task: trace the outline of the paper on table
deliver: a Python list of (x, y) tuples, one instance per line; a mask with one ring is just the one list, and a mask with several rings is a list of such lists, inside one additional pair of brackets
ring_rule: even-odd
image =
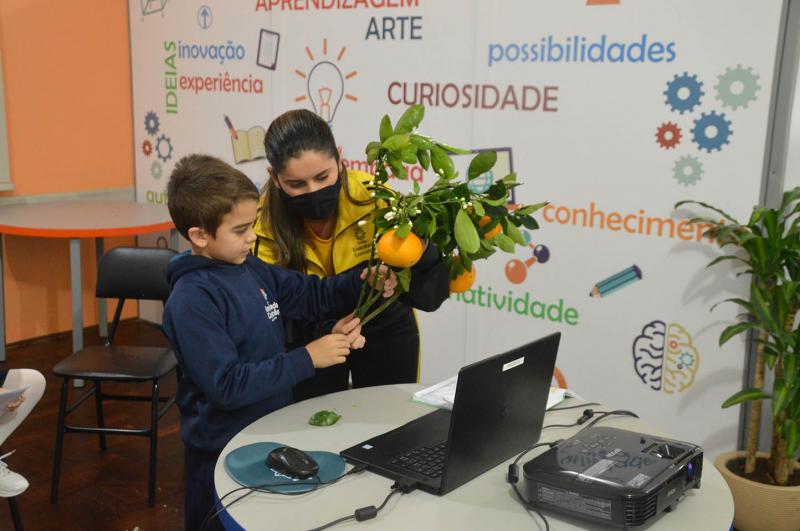
[(0, 415), (8, 411), (6, 409), (9, 404), (10, 404), (17, 400), (28, 388), (27, 384), (26, 386), (16, 389), (5, 389), (0, 392)]
[[(427, 388), (414, 393), (413, 400), (417, 402), (447, 409), (452, 409), (455, 396), (455, 392), (457, 383), (457, 375)], [(569, 397), (578, 396), (563, 388), (550, 387), (546, 409), (549, 409)]]

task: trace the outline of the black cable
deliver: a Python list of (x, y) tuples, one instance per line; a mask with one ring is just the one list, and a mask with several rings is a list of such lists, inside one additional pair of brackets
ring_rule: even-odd
[(372, 506), (363, 507), (355, 510), (353, 514), (336, 519), (321, 526), (312, 529), (309, 531), (322, 531), (343, 522), (355, 519), (360, 522), (374, 518), (387, 504), (393, 495), (400, 493), (404, 494), (410, 492), (416, 488), (416, 483), (404, 483), (403, 480), (399, 480), (391, 486), (390, 492), (378, 507)]
[(525, 500), (515, 484), (512, 484), (512, 487), (524, 508), (528, 511), (532, 510), (535, 511), (544, 523), (545, 525), (545, 531), (549, 531), (549, 523), (548, 521), (537, 507), (526, 500)]
[(582, 407), (584, 407), (594, 405), (600, 405), (599, 403), (593, 402), (589, 402), (585, 403), (572, 406), (558, 407), (554, 407), (547, 410), (547, 412), (553, 411), (557, 411), (575, 409)]
[(334, 484), (346, 476), (362, 472), (367, 468), (366, 465), (357, 465), (352, 468), (343, 474), (328, 482), (320, 482), (318, 475), (312, 476), (318, 481), (312, 485), (312, 489), (294, 492), (275, 491), (273, 487), (294, 486), (299, 484), (295, 482), (275, 484), (267, 484), (252, 486), (244, 486), (233, 489), (222, 496), (219, 500), (220, 503), (229, 496), (234, 493), (243, 490), (248, 490), (248, 492), (222, 507), (214, 512), (216, 504), (209, 510), (201, 525), (201, 531), (204, 531), (209, 524), (221, 513), (239, 501), (245, 498), (251, 494), (257, 492), (290, 496), (297, 496), (310, 493), (320, 489), (320, 488)]

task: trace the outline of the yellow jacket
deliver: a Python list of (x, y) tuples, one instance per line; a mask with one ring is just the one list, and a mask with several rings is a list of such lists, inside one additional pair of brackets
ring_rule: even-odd
[[(369, 259), (371, 244), (375, 228), (372, 223), (357, 224), (361, 220), (367, 221), (375, 206), (374, 201), (364, 204), (358, 204), (351, 201), (343, 185), (339, 194), (337, 220), (333, 235), (333, 265), (336, 274), (346, 271)], [(273, 238), (270, 223), (259, 216), (254, 229), (258, 237), (252, 252), (262, 261), (275, 264), (278, 258), (272, 248)], [(358, 201), (371, 201), (370, 191), (365, 186), (375, 178), (371, 174), (355, 170), (346, 170), (347, 181), (351, 196)], [(322, 277), (326, 276), (321, 260), (314, 247), (307, 242), (305, 246), (307, 273)], [(258, 205), (261, 213), (265, 198), (263, 194)]]

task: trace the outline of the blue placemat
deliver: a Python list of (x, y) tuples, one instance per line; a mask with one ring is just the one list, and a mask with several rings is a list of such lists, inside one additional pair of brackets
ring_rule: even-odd
[(240, 447), (227, 454), (224, 461), (225, 470), (232, 479), (239, 484), (246, 487), (265, 486), (275, 491), (289, 493), (306, 492), (314, 489), (320, 484), (324, 484), (332, 481), (341, 476), (345, 468), (345, 461), (337, 454), (324, 451), (306, 451), (319, 464), (318, 480), (314, 477), (301, 480), (291, 478), (277, 472), (267, 466), (266, 461), (268, 454), (275, 448), (286, 445), (273, 442), (260, 442)]

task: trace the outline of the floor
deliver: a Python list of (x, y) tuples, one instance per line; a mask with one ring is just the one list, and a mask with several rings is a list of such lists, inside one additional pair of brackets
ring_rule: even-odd
[[(58, 506), (50, 504), (50, 491), (61, 380), (52, 375), (52, 366), (71, 353), (71, 333), (65, 333), (9, 346), (5, 368), (35, 368), (46, 376), (47, 386), (44, 396), (32, 413), (2, 446), (4, 451), (17, 450), (6, 461), (10, 469), (20, 473), (28, 479), (31, 487), (17, 498), (26, 530), (178, 530), (183, 528), (183, 447), (180, 439), (178, 410), (173, 406), (162, 418), (159, 425), (156, 507), (147, 507), (147, 464), (149, 439), (141, 437), (107, 436), (107, 449), (101, 453), (97, 437), (86, 434), (65, 434), (60, 497)], [(111, 403), (105, 407), (106, 424), (124, 427), (144, 427), (148, 421), (148, 403)], [(121, 323), (115, 344), (167, 344), (159, 327), (143, 321), (131, 320)], [(93, 424), (96, 420), (93, 400), (89, 400), (67, 418), (74, 423)], [(104, 387), (108, 392), (149, 394), (150, 388), (147, 383)], [(0, 530), (13, 529), (8, 503), (0, 503)], [(171, 395), (175, 388), (175, 378), (170, 374), (162, 383), (162, 395)], [(85, 330), (86, 345), (100, 343), (97, 327)], [(75, 396), (71, 387), (70, 398)]]

